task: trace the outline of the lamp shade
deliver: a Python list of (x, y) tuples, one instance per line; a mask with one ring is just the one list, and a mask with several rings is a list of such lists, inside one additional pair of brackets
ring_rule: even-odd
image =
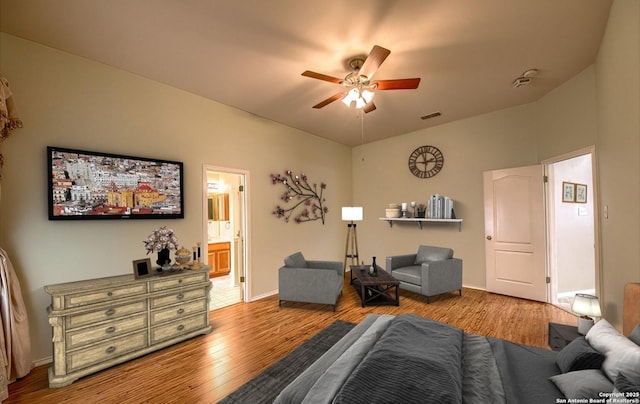
[(574, 313), (586, 316), (601, 317), (601, 311), (599, 302), (597, 297), (592, 295), (584, 294), (576, 294), (573, 301), (571, 309)]
[(363, 220), (363, 208), (361, 207), (342, 207), (342, 220), (345, 221), (359, 221)]

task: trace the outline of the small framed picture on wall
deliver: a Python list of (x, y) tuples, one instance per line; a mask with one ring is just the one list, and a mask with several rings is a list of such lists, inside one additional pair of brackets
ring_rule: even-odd
[(587, 201), (587, 185), (583, 184), (575, 184), (575, 202), (580, 203), (586, 203)]
[(574, 202), (575, 200), (575, 184), (573, 183), (567, 182), (563, 182), (562, 185), (562, 202)]

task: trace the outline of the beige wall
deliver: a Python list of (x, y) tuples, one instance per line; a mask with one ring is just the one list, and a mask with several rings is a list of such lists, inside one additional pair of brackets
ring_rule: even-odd
[[(286, 254), (301, 250), (309, 257), (342, 260), (344, 231), (340, 217), (340, 207), (351, 203), (351, 152), (349, 148), (137, 76), (7, 35), (3, 33), (0, 37), (0, 69), (10, 82), (24, 126), (1, 144), (5, 158), (0, 201), (0, 244), (8, 253), (19, 275), (30, 318), (34, 361), (51, 356), (50, 331), (46, 316), (49, 297), (42, 289), (46, 284), (131, 273), (133, 260), (146, 257), (142, 242), (155, 227), (166, 225), (175, 230), (181, 243), (190, 246), (203, 239), (202, 180), (203, 164), (249, 170), (249, 175), (252, 297), (276, 292), (277, 270)], [(183, 161), (185, 165), (185, 220), (49, 222), (46, 211), (46, 145), (50, 145)], [(304, 171), (312, 181), (325, 182), (329, 212), (324, 227), (319, 221), (304, 224), (286, 223), (271, 214), (285, 188), (272, 185), (269, 175), (287, 169)]]
[[(537, 163), (536, 154), (534, 122), (530, 113), (531, 107), (525, 105), (451, 123), (389, 139), (359, 146), (353, 150), (353, 170), (354, 202), (364, 207), (364, 221), (358, 225), (358, 237), (361, 259), (370, 262), (372, 256), (382, 257), (381, 264), (387, 255), (411, 253), (416, 250), (419, 244), (453, 247), (456, 256), (464, 260), (463, 283), (467, 286), (485, 288), (483, 193), (483, 171), (533, 164)], [(463, 219), (461, 232), (452, 224), (425, 224), (421, 231), (416, 224), (394, 224), (392, 228), (384, 221), (380, 221), (388, 204), (414, 201), (425, 204), (429, 196), (436, 193), (453, 198), (456, 216)], [(444, 156), (444, 167), (436, 176), (426, 179), (416, 178), (408, 169), (408, 156), (416, 148), (423, 145), (433, 145), (440, 149)]]
[(595, 65), (598, 106), (598, 159), (601, 210), (607, 207), (608, 217), (601, 214), (602, 278), (605, 303), (603, 308), (605, 317), (614, 319), (620, 326), (622, 315), (622, 292), (625, 282), (640, 282), (640, 173), (640, 3), (636, 0), (616, 0), (611, 9), (607, 28)]
[[(596, 144), (597, 138), (597, 106), (595, 84), (595, 68), (591, 66), (580, 73), (551, 92), (533, 105), (532, 112), (535, 116), (538, 137), (537, 146), (539, 160), (541, 161)], [(539, 79), (544, 79), (543, 73)]]

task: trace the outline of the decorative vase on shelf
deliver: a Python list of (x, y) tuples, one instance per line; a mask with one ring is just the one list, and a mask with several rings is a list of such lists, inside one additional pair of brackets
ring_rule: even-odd
[(164, 248), (157, 252), (158, 257), (156, 262), (160, 267), (161, 268), (166, 265), (170, 263), (170, 251), (168, 248)]
[(369, 273), (374, 276), (377, 275), (377, 270), (376, 257), (373, 257), (372, 262), (372, 264), (369, 270)]

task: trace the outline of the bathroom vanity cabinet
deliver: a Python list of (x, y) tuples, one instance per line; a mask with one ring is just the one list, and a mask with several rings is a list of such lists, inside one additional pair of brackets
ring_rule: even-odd
[(210, 268), (209, 273), (209, 278), (212, 278), (222, 276), (229, 274), (231, 267), (230, 242), (208, 243), (208, 264)]

